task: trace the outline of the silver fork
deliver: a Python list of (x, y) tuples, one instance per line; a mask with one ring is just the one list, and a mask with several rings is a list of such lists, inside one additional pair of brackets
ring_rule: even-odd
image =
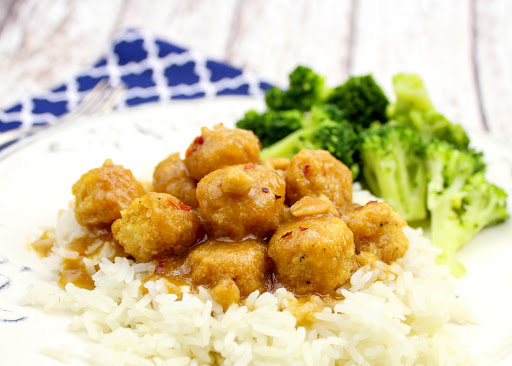
[[(56, 121), (51, 125), (61, 124), (86, 116), (102, 113), (113, 110), (121, 98), (125, 90), (125, 86), (121, 84), (118, 86), (113, 86), (105, 79), (101, 79), (95, 86), (74, 109)], [(0, 150), (5, 147), (19, 140), (30, 136), (50, 126), (33, 126), (27, 130), (21, 132), (17, 130), (10, 131), (0, 134)]]

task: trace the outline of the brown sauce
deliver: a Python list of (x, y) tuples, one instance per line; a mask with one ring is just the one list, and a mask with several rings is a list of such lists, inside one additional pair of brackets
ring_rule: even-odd
[[(66, 250), (76, 252), (77, 258), (63, 258), (61, 273), (58, 284), (64, 287), (68, 283), (72, 283), (79, 287), (91, 290), (94, 289), (94, 282), (84, 262), (84, 257), (91, 260), (103, 257), (113, 261), (117, 257), (128, 257), (122, 246), (115, 241), (110, 230), (102, 229), (91, 232), (84, 236), (76, 238), (65, 247)], [(50, 230), (44, 232), (40, 238), (29, 245), (36, 252), (39, 257), (47, 257), (52, 253), (52, 249), (55, 244), (55, 230)], [(95, 271), (99, 268), (96, 264)]]
[(316, 322), (315, 314), (322, 311), (326, 307), (333, 307), (344, 298), (334, 295), (328, 295), (320, 296), (311, 294), (306, 296), (290, 298), (287, 303), (286, 308), (297, 320), (297, 326), (302, 326), (307, 327), (312, 325)]
[(78, 287), (83, 288), (90, 290), (94, 289), (95, 285), (93, 280), (91, 276), (88, 272), (82, 257), (78, 257), (77, 259), (64, 259), (60, 277), (58, 283), (60, 286), (65, 287), (67, 283), (71, 283)]
[[(175, 294), (181, 297), (182, 293), (181, 286), (189, 286), (193, 291), (197, 292), (197, 287), (194, 285), (190, 275), (192, 270), (187, 263), (186, 256), (176, 258), (162, 258), (156, 261), (154, 269), (144, 277), (143, 283), (150, 281), (163, 280), (169, 293)], [(285, 307), (297, 320), (297, 326), (309, 326), (313, 324), (315, 320), (314, 314), (321, 311), (326, 307), (333, 307), (345, 298), (337, 292), (329, 294), (316, 294), (300, 295), (294, 294), (286, 303)], [(266, 291), (273, 292), (280, 288), (286, 288), (283, 284), (279, 282), (272, 272), (267, 277), (267, 287)], [(229, 294), (215, 291), (211, 291), (212, 297), (226, 309), (233, 303), (225, 300), (229, 298)], [(244, 296), (241, 296), (239, 303), (243, 304)], [(203, 286), (212, 290), (209, 285)], [(293, 289), (289, 289), (293, 294)]]
[[(107, 230), (100, 230), (88, 235), (77, 238), (67, 245), (66, 249), (79, 253), (77, 259), (64, 259), (60, 278), (58, 283), (63, 287), (68, 283), (72, 283), (79, 287), (89, 289), (94, 289), (94, 282), (89, 273), (84, 262), (83, 258), (94, 259), (100, 257), (106, 245), (108, 253), (105, 257), (111, 260), (119, 256), (126, 257), (127, 255), (121, 246), (115, 242), (111, 232)], [(95, 271), (97, 269), (95, 265)]]
[(397, 275), (392, 269), (392, 265), (396, 265), (401, 266), (398, 262), (393, 262), (392, 264), (388, 265), (381, 261), (381, 258), (371, 252), (367, 251), (362, 251), (358, 254), (356, 254), (355, 259), (357, 268), (364, 267), (362, 266), (368, 265), (371, 270), (379, 270), (385, 275)]
[(47, 257), (52, 253), (52, 249), (55, 242), (55, 230), (46, 230), (41, 236), (41, 237), (36, 240), (29, 245), (29, 249), (32, 249), (37, 254), (39, 258), (43, 258)]
[[(116, 242), (110, 230), (106, 229), (100, 229), (75, 239), (66, 246), (66, 250), (77, 252), (76, 259), (64, 258), (58, 283), (64, 288), (68, 282), (82, 288), (92, 290), (96, 286), (84, 262), (84, 258), (93, 259), (105, 257), (112, 261), (117, 257), (128, 257), (123, 247)], [(155, 265), (153, 270), (144, 277), (143, 284), (149, 281), (163, 280), (168, 292), (175, 294), (181, 299), (183, 286), (189, 286), (193, 291), (197, 292), (190, 275), (192, 271), (185, 255), (178, 257), (164, 257), (154, 261)], [(326, 307), (334, 308), (344, 297), (334, 292), (326, 295), (322, 294), (295, 295), (287, 300), (285, 308), (297, 319), (297, 326), (311, 326), (315, 321), (315, 314), (322, 311)], [(52, 252), (52, 248), (55, 243), (55, 233), (53, 229), (44, 232), (42, 236), (31, 244), (31, 248), (41, 257), (48, 257)], [(353, 273), (361, 267), (369, 264), (372, 270), (377, 269), (374, 263), (380, 259), (372, 253), (363, 251), (354, 257)], [(273, 292), (285, 286), (277, 280), (272, 271), (267, 277), (267, 291)], [(213, 297), (227, 309), (232, 303), (223, 301), (223, 294), (212, 293)], [(243, 303), (244, 297), (240, 297), (239, 303)], [(97, 264), (93, 271), (99, 270)], [(198, 244), (205, 242), (204, 237)], [(294, 292), (292, 288), (288, 288), (289, 291)], [(141, 288), (146, 291), (142, 284)], [(392, 272), (384, 270), (385, 273)]]
[(143, 283), (150, 281), (155, 281), (160, 279), (164, 280), (168, 291), (179, 296), (182, 294), (181, 289), (182, 286), (193, 286), (189, 275), (191, 270), (187, 264), (184, 256), (180, 257), (174, 258), (169, 257), (158, 259), (160, 260), (155, 261), (155, 267), (152, 273), (148, 273), (143, 280)]

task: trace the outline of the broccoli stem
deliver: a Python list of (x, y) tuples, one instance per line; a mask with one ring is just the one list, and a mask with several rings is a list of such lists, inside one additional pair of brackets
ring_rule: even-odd
[(262, 159), (265, 159), (275, 157), (292, 158), (296, 154), (302, 149), (307, 148), (307, 144), (304, 139), (304, 130), (301, 129), (294, 132), (270, 146), (267, 147), (261, 150), (260, 155)]

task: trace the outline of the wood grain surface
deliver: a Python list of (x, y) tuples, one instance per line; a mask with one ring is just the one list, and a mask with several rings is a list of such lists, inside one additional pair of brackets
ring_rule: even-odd
[(351, 74), (372, 73), (388, 92), (391, 88), (391, 76), (399, 72), (417, 72), (422, 76), (438, 109), (451, 119), (474, 131), (490, 131), (496, 138), (506, 140), (512, 137), (512, 125), (509, 121), (512, 111), (512, 25), (509, 20), (512, 13), (512, 2), (505, 0), (323, 0), (222, 0), (166, 0), (149, 2), (141, 0), (0, 0), (0, 109), (25, 98), (44, 91), (88, 66), (102, 54), (119, 31), (127, 27), (139, 27), (150, 31), (175, 43), (198, 50), (209, 56), (253, 71), (272, 82), (285, 87), (288, 73), (298, 64), (307, 64), (326, 76), (330, 84), (338, 84)]

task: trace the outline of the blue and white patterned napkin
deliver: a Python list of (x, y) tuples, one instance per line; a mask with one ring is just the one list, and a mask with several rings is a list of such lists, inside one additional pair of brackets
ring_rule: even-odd
[(0, 111), (0, 133), (16, 129), (24, 132), (34, 126), (43, 126), (50, 125), (62, 116), (76, 107), (88, 92), (102, 79), (107, 78), (112, 85), (124, 83), (127, 90), (117, 108), (133, 106), (143, 103), (176, 99), (208, 98), (225, 95), (261, 95), (270, 85), (249, 72), (207, 58), (198, 52), (180, 47), (158, 38), (147, 32), (129, 28), (117, 38), (106, 55), (90, 68), (63, 84), (42, 95), (28, 98), (4, 111)]

